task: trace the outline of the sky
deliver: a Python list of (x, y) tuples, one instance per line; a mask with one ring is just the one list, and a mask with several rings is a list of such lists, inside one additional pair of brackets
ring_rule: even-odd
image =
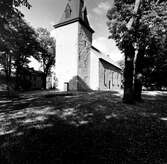
[[(95, 32), (93, 38), (93, 44), (96, 48), (110, 56), (110, 57), (113, 61), (117, 61), (123, 58), (121, 57), (123, 56), (119, 50), (116, 46), (114, 40), (110, 39), (108, 39), (109, 34), (108, 29), (106, 24), (107, 20), (106, 15), (107, 11), (111, 6), (112, 8), (113, 2), (115, 0), (85, 0), (86, 5), (88, 12), (88, 18), (91, 26), (94, 30)], [(20, 7), (22, 8), (20, 9), (25, 16), (25, 20), (34, 28), (41, 27), (47, 28), (49, 31), (53, 30), (53, 25), (57, 23), (58, 23), (59, 20), (65, 8), (66, 4), (68, 0), (29, 0), (32, 6), (30, 10), (24, 7)]]

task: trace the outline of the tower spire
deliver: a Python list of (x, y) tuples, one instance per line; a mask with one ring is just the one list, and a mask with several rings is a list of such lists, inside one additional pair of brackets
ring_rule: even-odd
[(85, 4), (84, 0), (67, 0), (67, 3), (64, 11), (63, 12), (62, 16), (58, 24), (54, 25), (55, 28), (61, 27), (61, 26), (72, 23), (78, 21), (88, 28), (92, 33), (94, 32), (92, 28), (91, 29), (87, 16), (86, 2)]

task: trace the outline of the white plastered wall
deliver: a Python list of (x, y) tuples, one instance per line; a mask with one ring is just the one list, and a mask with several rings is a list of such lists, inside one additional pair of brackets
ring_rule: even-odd
[(64, 89), (64, 84), (65, 82), (69, 82), (71, 79), (77, 75), (77, 71), (78, 47), (78, 29), (79, 27), (78, 22), (73, 22), (75, 23), (70, 24), (54, 29), (51, 33), (52, 37), (54, 37), (56, 41), (56, 63), (55, 70), (56, 76), (58, 80), (58, 87), (57, 85), (58, 90), (63, 91)]
[(93, 50), (91, 50), (90, 59), (90, 88), (93, 90), (98, 90), (99, 88), (99, 58), (95, 51)]

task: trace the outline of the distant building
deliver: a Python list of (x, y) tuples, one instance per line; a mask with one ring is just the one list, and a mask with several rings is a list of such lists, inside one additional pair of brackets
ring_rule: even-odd
[(20, 72), (20, 85), (21, 89), (26, 90), (42, 89), (43, 87), (43, 72), (34, 70), (33, 68), (22, 68), (22, 70)]
[(122, 72), (121, 68), (114, 64), (111, 59), (102, 53), (96, 48), (92, 46), (92, 36), (94, 32), (89, 23), (87, 16), (87, 10), (83, 0), (68, 0), (67, 4), (64, 11), (59, 23), (53, 26), (56, 28), (52, 31), (52, 35), (56, 41), (56, 65), (55, 72), (57, 79), (57, 87), (60, 91), (67, 90), (74, 90), (78, 91), (89, 90), (111, 90), (120, 89), (121, 87), (122, 76)]
[(55, 73), (51, 73), (53, 74), (47, 76), (46, 83), (46, 89), (56, 89), (57, 87), (57, 81)]
[[(43, 72), (34, 70), (33, 68), (23, 67), (20, 71), (18, 84), (19, 90), (29, 90), (42, 89), (43, 87)], [(7, 90), (7, 87), (6, 78), (5, 74), (3, 70), (0, 70), (0, 91)], [(16, 82), (16, 76), (15, 72), (12, 72), (12, 74), (9, 82), (12, 87), (15, 88)]]

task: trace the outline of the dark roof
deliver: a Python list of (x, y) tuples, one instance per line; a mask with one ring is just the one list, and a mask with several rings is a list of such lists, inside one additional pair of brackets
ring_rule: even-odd
[(64, 11), (63, 12), (62, 16), (58, 24), (54, 25), (54, 28), (57, 28), (74, 22), (78, 21), (84, 25), (86, 27), (93, 33), (94, 31), (90, 26), (87, 16), (87, 10), (85, 5), (84, 0), (68, 0), (67, 4)]
[(112, 62), (112, 59), (105, 54), (103, 53), (99, 50), (93, 46), (91, 48), (98, 53), (98, 56), (99, 60), (102, 60), (110, 64), (116, 68), (120, 71), (122, 71), (121, 67), (117, 65), (113, 60)]
[(24, 67), (23, 67), (21, 71), (24, 73), (33, 74), (37, 74), (35, 75), (39, 74), (37, 75), (41, 74), (45, 74), (41, 71), (34, 70), (34, 68)]

